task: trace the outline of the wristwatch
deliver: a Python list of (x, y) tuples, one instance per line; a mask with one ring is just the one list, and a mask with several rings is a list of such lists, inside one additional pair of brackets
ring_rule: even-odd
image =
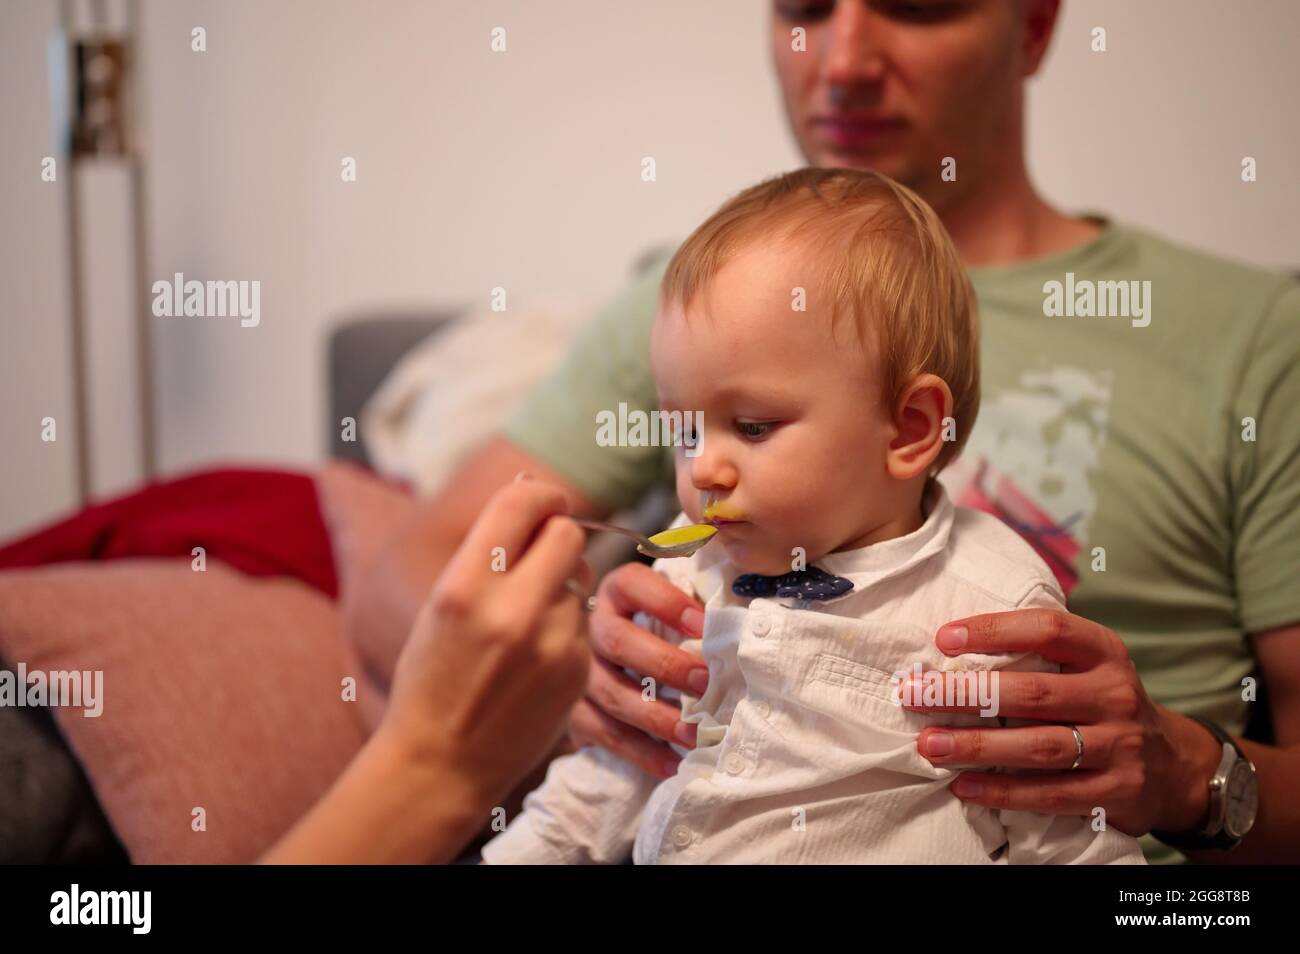
[(1181, 850), (1201, 850), (1208, 849), (1231, 850), (1244, 838), (1255, 822), (1258, 806), (1258, 784), (1255, 767), (1228, 734), (1217, 724), (1196, 716), (1190, 716), (1209, 730), (1222, 745), (1222, 757), (1214, 775), (1209, 782), (1209, 820), (1203, 829), (1177, 833), (1152, 831), (1152, 835), (1166, 844)]

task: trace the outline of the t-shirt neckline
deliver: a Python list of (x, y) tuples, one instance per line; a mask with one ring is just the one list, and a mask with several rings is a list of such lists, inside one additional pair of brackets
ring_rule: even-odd
[(1085, 212), (1080, 217), (1090, 220), (1101, 226), (1101, 231), (1089, 241), (1064, 250), (1028, 260), (999, 265), (971, 267), (967, 269), (973, 284), (978, 287), (983, 280), (1006, 281), (1044, 274), (1058, 274), (1065, 271), (1077, 270), (1106, 255), (1123, 241), (1128, 233), (1128, 229), (1109, 217), (1099, 213)]

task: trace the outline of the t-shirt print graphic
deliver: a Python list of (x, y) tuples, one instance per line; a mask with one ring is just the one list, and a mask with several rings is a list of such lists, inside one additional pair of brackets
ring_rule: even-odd
[(1086, 544), (1088, 523), (1097, 505), (1091, 481), (1105, 440), (1111, 391), (1111, 373), (1060, 366), (1023, 372), (1014, 386), (998, 389), (988, 383), (974, 430), (960, 458), (940, 475), (954, 503), (993, 514), (1015, 529), (1051, 568), (1067, 598), (1078, 580), (1077, 557)]

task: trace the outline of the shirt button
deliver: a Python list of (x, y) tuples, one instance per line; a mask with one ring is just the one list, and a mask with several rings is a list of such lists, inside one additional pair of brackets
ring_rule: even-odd
[(693, 839), (693, 833), (686, 825), (679, 825), (674, 828), (672, 835), (673, 843), (679, 848), (684, 848), (690, 845)]
[(762, 615), (752, 620), (751, 629), (754, 635), (760, 637), (764, 637), (769, 633), (771, 626), (770, 620)]
[(728, 774), (735, 775), (741, 775), (745, 770), (746, 766), (746, 762), (743, 756), (739, 753), (733, 751), (726, 756), (724, 760), (724, 767)]
[(760, 700), (755, 704), (755, 708), (760, 717), (766, 720), (770, 717), (771, 709), (769, 703), (765, 700)]

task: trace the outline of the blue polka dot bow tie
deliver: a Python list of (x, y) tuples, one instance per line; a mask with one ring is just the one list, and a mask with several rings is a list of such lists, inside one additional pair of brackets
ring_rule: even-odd
[(795, 598), (805, 600), (826, 600), (845, 594), (854, 588), (854, 584), (847, 579), (832, 575), (816, 567), (812, 567), (776, 576), (764, 576), (756, 574), (744, 574), (737, 577), (731, 586), (734, 594), (744, 597), (764, 597)]

